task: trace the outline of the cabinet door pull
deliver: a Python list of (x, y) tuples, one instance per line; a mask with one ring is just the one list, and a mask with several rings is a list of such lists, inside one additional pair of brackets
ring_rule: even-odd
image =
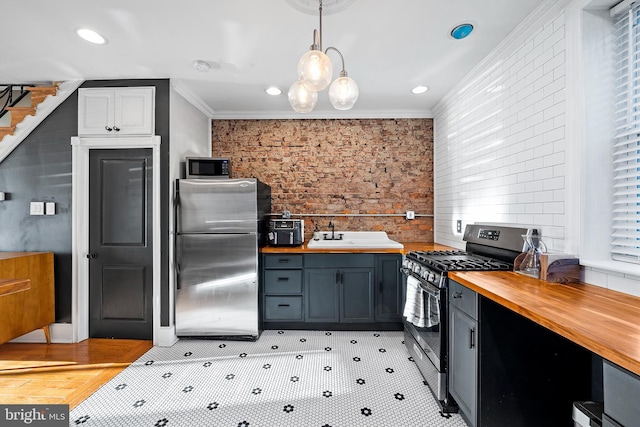
[(459, 292), (454, 292), (453, 297), (455, 299), (462, 298), (463, 294), (464, 293), (457, 291)]
[(120, 131), (120, 128), (119, 128), (115, 126), (113, 126), (113, 130), (116, 132)]
[(340, 283), (340, 272), (338, 272), (340, 271), (336, 272), (336, 277), (335, 279), (336, 283)]
[(287, 277), (279, 277), (278, 276), (277, 281), (281, 282), (282, 281), (287, 281), (290, 279)]
[(289, 259), (285, 259), (287, 258), (283, 259), (278, 259), (278, 263), (283, 264), (287, 264), (289, 261)]
[(288, 307), (291, 305), (287, 304), (278, 304), (279, 307)]
[(111, 127), (107, 126), (105, 126), (105, 129), (110, 132), (113, 130)]
[(475, 328), (470, 328), (470, 347), (468, 348), (473, 349), (475, 346)]

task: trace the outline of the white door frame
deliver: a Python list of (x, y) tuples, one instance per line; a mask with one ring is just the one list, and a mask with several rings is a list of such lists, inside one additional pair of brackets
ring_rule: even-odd
[(152, 204), (153, 268), (152, 276), (153, 280), (152, 304), (153, 308), (153, 344), (158, 345), (160, 330), (160, 269), (161, 265), (160, 240), (161, 236), (160, 227), (160, 136), (142, 137), (71, 137), (72, 154), (72, 314), (73, 342), (79, 342), (89, 338), (89, 262), (87, 258), (89, 251), (89, 153), (91, 149), (119, 149), (152, 148)]

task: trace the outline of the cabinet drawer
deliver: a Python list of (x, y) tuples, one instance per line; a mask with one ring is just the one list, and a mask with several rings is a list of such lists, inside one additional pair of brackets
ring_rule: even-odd
[(302, 291), (302, 270), (265, 270), (264, 274), (265, 276), (265, 294), (300, 294)]
[(265, 320), (302, 320), (302, 296), (265, 296)]
[(284, 254), (280, 255), (265, 255), (265, 269), (278, 268), (280, 269), (285, 268), (302, 268), (302, 255), (287, 255)]
[(475, 320), (477, 320), (477, 294), (475, 291), (471, 290), (452, 280), (449, 280), (449, 300), (451, 305), (458, 308)]
[(305, 268), (311, 268), (374, 268), (374, 254), (362, 254), (344, 253), (342, 254), (305, 254)]

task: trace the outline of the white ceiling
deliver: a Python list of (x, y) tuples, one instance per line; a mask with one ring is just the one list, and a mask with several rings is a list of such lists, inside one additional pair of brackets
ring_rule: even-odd
[[(359, 85), (360, 97), (352, 111), (338, 111), (331, 108), (326, 90), (321, 93), (314, 113), (301, 114), (291, 111), (286, 94), (296, 77), (297, 60), (310, 48), (314, 29), (319, 27), (318, 13), (305, 13), (291, 6), (287, 0), (117, 0), (103, 1), (69, 0), (62, 1), (21, 0), (8, 2), (2, 6), (3, 21), (0, 25), (0, 84), (80, 79), (171, 78), (183, 89), (201, 98), (215, 114), (213, 118), (322, 118), (431, 117), (431, 110), (439, 100), (516, 27), (542, 0), (355, 0), (342, 11), (330, 13), (331, 0), (326, 0), (323, 16), (323, 49), (333, 45), (343, 53), (347, 72)], [(106, 45), (98, 46), (79, 39), (74, 32), (75, 27), (90, 27), (109, 39)], [(452, 28), (467, 21), (475, 25), (475, 31), (465, 40), (453, 40), (449, 35)], [(197, 58), (215, 65), (208, 73), (197, 72), (192, 65)], [(281, 87), (283, 94), (275, 98), (263, 92), (270, 85)], [(431, 89), (423, 95), (412, 95), (409, 90), (420, 83)], [(334, 78), (339, 71), (339, 56), (334, 52), (328, 52), (334, 64)]]

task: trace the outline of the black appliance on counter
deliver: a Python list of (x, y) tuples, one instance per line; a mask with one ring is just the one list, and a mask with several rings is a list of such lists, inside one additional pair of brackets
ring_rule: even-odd
[(304, 220), (296, 219), (277, 219), (269, 221), (268, 236), (268, 244), (271, 246), (298, 246), (304, 244)]
[(405, 344), (423, 376), (445, 413), (458, 411), (457, 404), (449, 393), (448, 378), (448, 345), (449, 338), (448, 271), (489, 271), (512, 270), (514, 260), (525, 249), (523, 237), (529, 229), (493, 225), (471, 224), (466, 226), (463, 240), (467, 242), (465, 250), (441, 251), (410, 251), (403, 260), (402, 273), (407, 277), (407, 296), (403, 316)]

